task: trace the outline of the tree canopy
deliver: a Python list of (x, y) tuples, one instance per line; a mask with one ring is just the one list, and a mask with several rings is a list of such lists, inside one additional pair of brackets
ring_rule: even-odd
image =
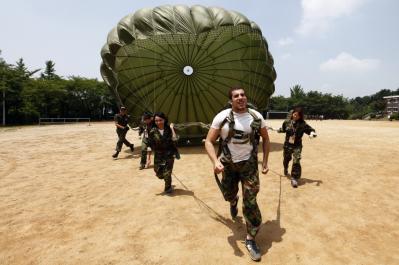
[(374, 113), (381, 113), (385, 110), (386, 104), (383, 98), (384, 96), (395, 95), (399, 95), (399, 89), (395, 90), (383, 89), (376, 93), (370, 96), (358, 97), (351, 99), (346, 98), (341, 95), (333, 95), (329, 93), (323, 93), (313, 90), (306, 92), (304, 90), (300, 85), (294, 85), (290, 90), (290, 97), (275, 96), (270, 99), (269, 106), (269, 110), (278, 111), (288, 111), (296, 106), (301, 106), (304, 108), (306, 115), (324, 115), (325, 118), (334, 119), (357, 119), (361, 118), (367, 114)]
[(50, 60), (45, 62), (44, 71), (40, 72), (40, 77), (33, 77), (42, 69), (29, 70), (26, 66), (22, 58), (17, 61), (15, 65), (6, 63), (4, 59), (0, 57), (0, 91), (2, 95), (1, 105), (2, 105), (1, 111), (3, 112), (3, 104), (5, 103), (6, 124), (22, 124), (37, 123), (39, 118), (52, 117), (72, 118), (79, 117), (92, 118), (90, 119), (101, 120), (109, 118), (110, 114), (117, 108), (113, 94), (104, 83), (97, 80), (74, 76), (66, 78), (61, 77), (56, 74), (55, 63)]
[[(105, 83), (97, 80), (76, 76), (65, 78), (57, 75), (54, 62), (50, 60), (45, 63), (44, 70), (38, 69), (31, 70), (27, 68), (23, 59), (19, 59), (15, 64), (8, 64), (1, 56), (0, 50), (0, 93), (1, 99), (0, 104), (1, 118), (3, 114), (3, 105), (5, 101), (6, 124), (26, 124), (37, 123), (39, 117), (56, 117), (69, 118), (82, 117), (97, 120), (109, 119), (111, 114), (117, 110), (115, 96)], [(341, 95), (334, 95), (313, 90), (306, 92), (301, 85), (297, 84), (290, 88), (290, 97), (276, 96), (270, 98), (268, 110), (287, 111), (296, 106), (303, 106), (306, 115), (322, 115), (326, 118), (333, 119), (359, 119), (370, 113), (378, 114), (384, 111), (385, 105), (384, 96), (399, 95), (399, 88), (395, 90), (383, 89), (372, 95), (349, 99)]]

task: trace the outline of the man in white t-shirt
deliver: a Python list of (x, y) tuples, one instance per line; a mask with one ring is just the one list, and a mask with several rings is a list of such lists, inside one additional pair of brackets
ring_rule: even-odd
[[(262, 139), (263, 159), (262, 166), (262, 173), (265, 174), (268, 172), (269, 139), (265, 121), (260, 113), (247, 107), (247, 100), (244, 89), (238, 87), (230, 88), (229, 97), (233, 107), (222, 111), (215, 116), (205, 142), (205, 148), (214, 166), (214, 172), (219, 186), (226, 201), (230, 201), (230, 211), (232, 218), (236, 218), (238, 211), (238, 184), (241, 180), (243, 199), (243, 214), (246, 220), (247, 232), (245, 245), (249, 252), (252, 259), (258, 261), (261, 257), (259, 249), (255, 242), (255, 238), (262, 221), (260, 211), (256, 201), (256, 197), (259, 190), (259, 180), (257, 150), (260, 136)], [(213, 145), (220, 135), (221, 140), (221, 144), (219, 148), (219, 154), (217, 155)], [(220, 182), (216, 175), (222, 173), (223, 177)]]

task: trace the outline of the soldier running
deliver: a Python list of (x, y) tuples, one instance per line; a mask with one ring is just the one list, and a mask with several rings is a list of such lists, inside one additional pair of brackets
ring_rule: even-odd
[[(260, 186), (258, 168), (258, 146), (260, 137), (262, 137), (262, 147), (263, 151), (262, 172), (264, 174), (268, 173), (269, 138), (265, 121), (260, 113), (248, 107), (245, 92), (241, 87), (232, 87), (229, 92), (229, 97), (233, 106), (222, 111), (215, 116), (205, 142), (205, 148), (213, 164), (216, 179), (226, 201), (230, 202), (230, 212), (233, 219), (237, 216), (238, 210), (237, 206), (239, 198), (238, 193), (239, 188), (238, 184), (241, 180), (243, 200), (243, 214), (246, 221), (247, 233), (245, 245), (252, 259), (258, 262), (261, 258), (260, 251), (255, 241), (255, 237), (260, 227), (262, 220), (261, 214), (256, 199)], [(220, 135), (220, 144), (218, 155), (216, 153), (213, 144)], [(222, 180), (220, 181), (217, 176), (218, 173), (222, 173)]]
[(153, 120), (152, 113), (148, 112), (147, 112), (143, 114), (142, 119), (142, 123), (139, 129), (139, 134), (142, 138), (141, 153), (141, 158), (140, 165), (139, 169), (141, 170), (145, 168), (148, 168), (151, 163), (151, 151), (147, 151), (149, 146), (148, 141), (149, 133), (153, 125)]
[(120, 112), (114, 116), (116, 130), (118, 137), (118, 141), (116, 145), (116, 152), (111, 156), (116, 159), (121, 151), (123, 143), (124, 144), (129, 147), (132, 152), (134, 151), (134, 145), (129, 142), (126, 138), (127, 131), (129, 130), (128, 124), (128, 120), (129, 116), (127, 115), (127, 111), (126, 107), (122, 106), (120, 108)]
[(293, 157), (293, 162), (291, 172), (291, 185), (295, 188), (297, 188), (299, 180), (301, 176), (301, 164), (300, 164), (302, 148), (302, 139), (304, 132), (312, 137), (316, 137), (317, 136), (314, 129), (305, 122), (304, 119), (303, 109), (301, 107), (297, 107), (291, 112), (291, 116), (286, 119), (283, 123), (281, 128), (277, 130), (280, 133), (286, 133), (286, 135), (283, 150), (283, 157), (284, 175), (288, 176), (288, 167), (291, 160)]
[[(168, 120), (165, 114), (161, 112), (154, 113), (154, 118), (155, 126), (150, 130), (149, 135), (148, 141), (150, 148), (154, 153), (154, 170), (158, 178), (165, 180), (165, 185), (164, 192), (169, 194), (173, 192), (172, 181), (172, 173), (174, 162), (175, 157), (177, 153), (176, 143), (177, 139), (176, 134), (174, 130), (173, 123), (169, 125)], [(178, 159), (180, 157), (176, 157)]]

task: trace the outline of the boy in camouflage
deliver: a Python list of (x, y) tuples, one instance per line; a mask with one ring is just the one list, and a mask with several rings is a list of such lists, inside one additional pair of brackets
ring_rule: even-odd
[(304, 132), (312, 137), (316, 137), (317, 136), (314, 129), (305, 122), (304, 119), (303, 109), (301, 107), (297, 107), (290, 113), (292, 113), (289, 118), (283, 122), (282, 127), (277, 131), (280, 133), (286, 133), (286, 135), (283, 150), (283, 157), (284, 175), (288, 175), (288, 167), (289, 163), (293, 158), (293, 162), (291, 172), (291, 185), (295, 188), (297, 188), (299, 180), (301, 176), (301, 164), (300, 164), (302, 148), (302, 139)]
[(135, 151), (134, 150), (134, 145), (129, 142), (126, 138), (126, 135), (129, 129), (128, 123), (129, 117), (129, 115), (127, 115), (127, 111), (126, 107), (122, 106), (120, 107), (120, 111), (119, 113), (115, 115), (114, 119), (116, 128), (116, 130), (118, 137), (118, 141), (116, 145), (115, 151), (117, 151), (111, 156), (116, 159), (121, 151), (123, 144), (124, 144), (130, 148), (131, 152)]

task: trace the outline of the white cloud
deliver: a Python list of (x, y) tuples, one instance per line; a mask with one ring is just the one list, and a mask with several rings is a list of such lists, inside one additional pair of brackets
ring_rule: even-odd
[(320, 70), (326, 72), (365, 72), (379, 68), (380, 62), (378, 59), (359, 59), (355, 57), (348, 53), (342, 52), (336, 58), (330, 59), (320, 65)]
[(296, 30), (296, 32), (302, 35), (308, 35), (312, 33), (318, 33), (326, 31), (330, 26), (333, 21), (338, 18), (343, 16), (350, 15), (358, 8), (368, 0), (302, 0), (302, 17), (301, 22), (299, 26)]
[(282, 59), (286, 60), (287, 59), (291, 57), (291, 54), (290, 53), (286, 53), (282, 55), (281, 58)]
[(323, 90), (328, 90), (334, 87), (330, 84), (328, 83), (323, 83), (320, 88)]
[(283, 38), (278, 41), (277, 43), (281, 46), (287, 46), (293, 44), (294, 40), (292, 38), (288, 37), (287, 38)]

